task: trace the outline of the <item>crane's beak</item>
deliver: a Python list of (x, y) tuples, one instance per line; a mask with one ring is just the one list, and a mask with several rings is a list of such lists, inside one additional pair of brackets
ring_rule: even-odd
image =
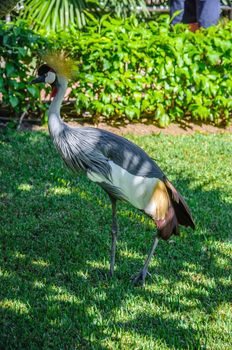
[(43, 76), (40, 76), (31, 81), (30, 84), (41, 83), (41, 82), (45, 82), (45, 75), (41, 75)]

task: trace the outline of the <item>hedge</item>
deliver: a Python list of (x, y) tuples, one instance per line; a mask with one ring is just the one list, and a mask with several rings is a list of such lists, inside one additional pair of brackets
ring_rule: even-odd
[(20, 116), (23, 112), (27, 110), (38, 114), (40, 111), (45, 109), (44, 105), (40, 100), (40, 88), (29, 84), (31, 78), (36, 72), (36, 66), (39, 60), (38, 60), (42, 51), (49, 49), (50, 45), (49, 40), (36, 33), (29, 29), (27, 24), (22, 21), (15, 23), (17, 24), (0, 21), (0, 107), (8, 107), (9, 112), (11, 117)]
[[(231, 71), (232, 55), (232, 22), (223, 22), (216, 26), (193, 33), (188, 30), (186, 26), (180, 24), (170, 28), (168, 15), (159, 16), (156, 21), (140, 22), (133, 17), (124, 20), (111, 18), (107, 15), (98, 20), (91, 16), (90, 24), (81, 31), (72, 27), (68, 31), (50, 35), (45, 40), (42, 32), (40, 37), (27, 29), (29, 34), (37, 37), (36, 46), (31, 47), (31, 41), (24, 43), (24, 50), (29, 50), (30, 55), (27, 59), (27, 64), (20, 67), (24, 77), (31, 74), (28, 65), (29, 60), (35, 65), (34, 61), (38, 56), (38, 51), (52, 44), (53, 48), (66, 50), (77, 62), (79, 69), (76, 79), (79, 83), (73, 85), (70, 98), (75, 100), (76, 113), (79, 117), (88, 112), (95, 122), (103, 120), (110, 123), (141, 122), (154, 122), (164, 127), (173, 121), (185, 119), (199, 120), (224, 125), (229, 123), (231, 119), (232, 101), (232, 75)], [(3, 85), (9, 87), (3, 91), (4, 102), (15, 103), (18, 110), (25, 106), (25, 94), (18, 92), (12, 84), (11, 72), (6, 68), (1, 68), (4, 81)], [(0, 27), (0, 36), (4, 35), (1, 31), (15, 31), (19, 26), (15, 24), (10, 30), (8, 25)], [(22, 45), (19, 40), (15, 50), (21, 56)], [(38, 94), (37, 89), (31, 97), (35, 104)], [(17, 102), (9, 98), (9, 93), (17, 96)], [(18, 60), (16, 56), (14, 60), (18, 72)], [(6, 52), (3, 45), (3, 58)], [(30, 90), (25, 86), (26, 91), (31, 94)]]

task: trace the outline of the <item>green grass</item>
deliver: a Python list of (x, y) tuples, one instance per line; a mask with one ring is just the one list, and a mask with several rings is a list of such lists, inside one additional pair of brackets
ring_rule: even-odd
[(150, 267), (151, 275), (144, 288), (134, 287), (129, 278), (140, 269), (151, 244), (155, 230), (151, 221), (126, 203), (121, 203), (118, 210), (120, 230), (116, 260), (116, 272), (112, 279), (108, 278), (111, 213), (110, 203), (103, 191), (84, 177), (74, 175), (66, 169), (46, 133), (38, 132), (0, 132), (0, 210), (1, 228), (0, 317), (0, 350), (18, 349), (29, 350), (122, 349), (160, 350), (167, 349), (232, 349), (231, 269), (232, 205), (232, 135), (157, 136), (129, 136), (129, 138), (144, 148), (159, 164), (187, 200), (196, 222), (196, 231), (182, 229), (181, 237), (172, 238), (170, 243), (161, 241)]

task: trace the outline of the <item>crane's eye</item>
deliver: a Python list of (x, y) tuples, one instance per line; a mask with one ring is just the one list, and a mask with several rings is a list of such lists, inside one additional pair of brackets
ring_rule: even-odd
[(49, 71), (45, 76), (45, 83), (49, 83), (50, 84), (54, 83), (56, 78), (56, 74), (53, 72)]

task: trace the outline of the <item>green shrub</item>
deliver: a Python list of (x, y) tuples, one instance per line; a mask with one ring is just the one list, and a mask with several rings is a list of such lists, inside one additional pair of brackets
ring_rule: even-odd
[(232, 73), (231, 69), (232, 57), (232, 44), (231, 40), (232, 22), (222, 23), (217, 26), (201, 30), (195, 33), (189, 32), (185, 25), (178, 25), (170, 29), (168, 16), (159, 16), (156, 21), (140, 22), (134, 17), (122, 20), (118, 19), (112, 19), (107, 15), (98, 20), (92, 16), (88, 26), (81, 31), (72, 27), (69, 31), (51, 34), (45, 39), (45, 33), (36, 34), (29, 29), (23, 21), (15, 25), (0, 23), (0, 39), (2, 44), (0, 48), (1, 63), (0, 74), (0, 88), (3, 95), (3, 102), (11, 107), (12, 113), (17, 114), (22, 113), (26, 108), (35, 112), (37, 108), (45, 108), (40, 101), (38, 87), (27, 85), (34, 73), (33, 68), (39, 64), (40, 51), (50, 47), (57, 49), (65, 49), (78, 63), (79, 71), (76, 79), (79, 83), (73, 85), (70, 98), (74, 98), (77, 116), (81, 116), (87, 111), (96, 123), (102, 120), (112, 123), (139, 122), (154, 122), (164, 127), (173, 121), (181, 120), (185, 118), (225, 125), (231, 120), (232, 100)]
[(27, 110), (35, 112), (45, 108), (44, 104), (40, 103), (40, 91), (38, 87), (29, 84), (31, 78), (35, 73), (35, 69), (40, 51), (50, 46), (48, 40), (43, 38), (29, 29), (26, 23), (21, 21), (15, 24), (10, 24), (0, 20), (0, 91), (2, 95), (2, 103), (10, 108), (10, 116), (19, 116), (22, 112)]
[(134, 18), (123, 20), (110, 18), (106, 16), (98, 22), (93, 20), (89, 26), (83, 32), (72, 29), (67, 33), (63, 35), (63, 46), (77, 60), (81, 63), (78, 80), (80, 84), (72, 90), (72, 95), (76, 100), (76, 108), (78, 115), (88, 110), (98, 122), (100, 116), (111, 122), (121, 122), (127, 119), (132, 122), (146, 120), (151, 122), (156, 121), (162, 126), (166, 126), (172, 121), (184, 118), (213, 122), (217, 124), (227, 124), (231, 117), (232, 76), (231, 72), (232, 54), (232, 44), (231, 40), (232, 22), (225, 23), (193, 34), (183, 25), (179, 25), (170, 31), (169, 20), (167, 16), (160, 16), (157, 20), (146, 23), (140, 23)]

